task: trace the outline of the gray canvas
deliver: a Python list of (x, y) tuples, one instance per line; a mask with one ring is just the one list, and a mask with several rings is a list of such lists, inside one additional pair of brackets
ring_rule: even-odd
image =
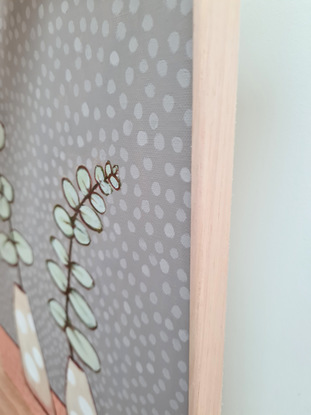
[[(92, 172), (96, 164), (105, 164), (106, 160), (119, 165), (122, 189), (107, 198), (107, 211), (103, 218), (104, 230), (101, 234), (93, 234), (90, 247), (74, 246), (74, 255), (93, 275), (97, 286), (85, 295), (98, 320), (98, 329), (88, 334), (100, 357), (102, 368), (99, 374), (85, 369), (99, 414), (187, 415), (188, 406), (188, 343), (189, 307), (191, 116), (192, 82), (192, 5), (190, 0), (120, 0), (110, 1), (78, 0), (71, 1), (1, 0), (0, 5), (0, 119), (6, 127), (7, 140), (5, 150), (0, 153), (0, 171), (10, 178), (15, 190), (13, 225), (25, 235), (34, 250), (34, 265), (22, 268), (25, 288), (28, 294), (51, 385), (54, 391), (64, 400), (65, 372), (68, 349), (63, 333), (57, 328), (48, 311), (47, 300), (52, 297), (63, 301), (47, 273), (45, 261), (54, 255), (48, 238), (52, 235), (62, 238), (52, 216), (54, 204), (65, 204), (60, 182), (64, 176), (74, 181), (76, 168), (82, 163)], [(12, 287), (17, 271), (0, 261), (1, 288), (0, 293), (0, 323), (16, 341), (12, 310)]]

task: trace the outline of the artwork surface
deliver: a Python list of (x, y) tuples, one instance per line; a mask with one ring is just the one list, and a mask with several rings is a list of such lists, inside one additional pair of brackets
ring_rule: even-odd
[[(23, 289), (27, 296), (47, 374), (47, 383), (66, 405), (68, 413), (117, 414), (186, 415), (188, 410), (188, 372), (191, 132), (192, 3), (188, 0), (72, 1), (6, 0), (0, 3), (0, 120), (5, 128), (6, 140), (0, 135), (0, 174), (14, 186), (14, 202), (7, 190), (0, 193), (1, 219), (9, 207), (14, 211), (14, 244), (21, 234), (31, 249), (34, 260), (30, 267), (22, 263)], [(13, 286), (20, 283), (16, 268), (0, 260), (0, 324), (18, 344), (13, 305)], [(1, 256), (16, 260), (8, 255), (10, 241)], [(23, 244), (19, 254), (20, 259), (28, 251)], [(7, 234), (6, 223), (2, 221), (0, 232)], [(2, 178), (0, 187), (9, 189)]]
[[(16, 328), (16, 332), (21, 355), (21, 359), (25, 378), (29, 387), (48, 415), (54, 415), (55, 412), (43, 357), (37, 335), (36, 330), (27, 296), (23, 289), (23, 281), (22, 277), (21, 264), (29, 266), (33, 264), (33, 252), (31, 247), (22, 234), (17, 230), (13, 228), (12, 211), (12, 206), (14, 199), (14, 190), (12, 185), (4, 175), (0, 174), (0, 218), (3, 224), (7, 223), (7, 229), (5, 233), (4, 228), (6, 227), (1, 225), (0, 240), (0, 259), (15, 269), (18, 277), (18, 284), (14, 283), (13, 307), (12, 311), (15, 317)], [(0, 152), (5, 146), (6, 138), (5, 127), (0, 121)]]

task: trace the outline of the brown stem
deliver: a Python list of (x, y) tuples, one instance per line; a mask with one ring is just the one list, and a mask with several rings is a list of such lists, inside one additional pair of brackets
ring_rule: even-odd
[[(18, 257), (17, 265), (17, 269), (18, 279), (20, 287), (24, 290), (23, 285), (22, 279), (20, 266), (19, 262), (19, 258)], [(11, 218), (11, 216), (8, 221), (9, 225), (9, 231), (11, 235), (13, 232), (13, 228)], [(15, 247), (15, 244), (14, 245)]]
[[(69, 245), (68, 254), (68, 265), (67, 282), (66, 293), (65, 291), (66, 299), (65, 309), (66, 317), (66, 324), (64, 328), (64, 331), (70, 325), (69, 314), (69, 295), (70, 291), (71, 269), (71, 260), (72, 256), (73, 240), (74, 236), (71, 236)], [(88, 194), (84, 196), (84, 197), (79, 204), (75, 209), (75, 212), (70, 218), (72, 226), (74, 227), (74, 223), (79, 213), (80, 209), (87, 200), (89, 200), (92, 194), (96, 189), (99, 185), (97, 182), (91, 189)], [(73, 351), (72, 347), (70, 343), (67, 338), (69, 346), (70, 353), (70, 357), (74, 360)]]

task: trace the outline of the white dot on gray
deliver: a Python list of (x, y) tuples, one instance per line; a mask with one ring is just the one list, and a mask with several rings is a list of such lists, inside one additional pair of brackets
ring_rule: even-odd
[(145, 170), (150, 171), (152, 170), (153, 166), (152, 159), (148, 157), (145, 157), (143, 161), (143, 163)]
[(134, 77), (134, 71), (132, 67), (128, 67), (126, 70), (125, 75), (125, 77), (127, 85), (131, 85), (133, 83)]
[(130, 136), (132, 131), (133, 125), (133, 124), (130, 120), (126, 120), (123, 125), (123, 132), (125, 136)]
[(138, 167), (134, 164), (132, 164), (130, 168), (130, 172), (131, 174), (134, 179), (138, 179), (138, 178), (140, 175)]
[(165, 235), (169, 238), (174, 238), (175, 234), (175, 232), (172, 224), (171, 223), (167, 223), (166, 225), (165, 223), (164, 229)]
[(119, 55), (116, 51), (112, 51), (114, 52), (111, 52), (110, 57), (110, 62), (112, 66), (118, 66), (120, 61)]
[(146, 14), (143, 19), (142, 23), (142, 27), (145, 32), (146, 30), (146, 32), (151, 30), (153, 26), (153, 19), (151, 15), (150, 14)]
[(148, 51), (149, 55), (152, 59), (156, 57), (157, 55), (159, 46), (158, 43), (157, 39), (153, 38), (149, 40), (148, 47)]
[(185, 16), (189, 14), (192, 10), (192, 1), (190, 0), (182, 0), (180, 6), (181, 13)]
[(165, 95), (163, 99), (163, 106), (166, 112), (171, 112), (173, 109), (175, 103), (174, 101), (174, 97), (170, 95)]
[(111, 94), (115, 93), (116, 89), (116, 85), (113, 79), (110, 79), (107, 84), (107, 90), (108, 94)]
[(156, 95), (155, 94), (156, 89), (154, 84), (150, 83), (148, 83), (145, 87), (145, 93), (147, 97), (152, 98)]
[(142, 59), (139, 65), (139, 68), (140, 72), (145, 73), (148, 71), (149, 67), (148, 62), (144, 59)]
[(137, 52), (136, 51), (138, 47), (138, 42), (136, 38), (137, 37), (132, 37), (130, 40), (129, 45), (129, 49), (131, 53)]
[(159, 183), (160, 182), (153, 182), (151, 188), (152, 191), (155, 196), (159, 196), (161, 192), (161, 187)]
[(185, 167), (183, 167), (180, 171), (180, 176), (184, 182), (189, 183), (191, 179), (191, 176), (189, 168)]
[(141, 103), (137, 103), (136, 105), (135, 103), (134, 111), (134, 115), (136, 118), (137, 119), (141, 119), (142, 117), (143, 111)]
[(189, 87), (191, 79), (191, 75), (188, 69), (182, 68), (184, 69), (180, 69), (177, 73), (177, 79), (179, 83), (182, 88), (186, 88)]
[(161, 133), (157, 133), (154, 138), (154, 147), (158, 150), (160, 151), (164, 149), (165, 145), (165, 141), (163, 135)]
[(160, 76), (161, 77), (165, 77), (167, 74), (168, 66), (166, 61), (164, 60), (160, 60), (157, 64), (157, 69), (158, 73)]
[(179, 49), (180, 37), (178, 32), (173, 32), (169, 35), (168, 39), (168, 43), (170, 48), (172, 52), (173, 53), (175, 54), (178, 50)]
[(109, 23), (106, 19), (102, 24), (102, 34), (105, 38), (106, 37), (109, 35)]
[(146, 132), (144, 131), (139, 131), (137, 135), (137, 141), (138, 145), (142, 146), (146, 145), (148, 141), (148, 137)]
[(158, 128), (159, 120), (158, 116), (156, 115), (158, 114), (152, 113), (151, 113), (149, 117), (149, 124), (152, 130), (156, 130), (154, 129)]
[(125, 22), (119, 22), (117, 26), (116, 35), (116, 39), (119, 41), (121, 41), (125, 39), (126, 33), (126, 27), (124, 23)]
[(135, 14), (138, 10), (140, 4), (140, 0), (130, 0), (129, 5), (129, 11), (133, 14)]

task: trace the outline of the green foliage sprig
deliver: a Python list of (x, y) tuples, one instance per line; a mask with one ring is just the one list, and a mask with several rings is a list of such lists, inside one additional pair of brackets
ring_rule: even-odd
[[(61, 265), (50, 259), (46, 261), (46, 266), (53, 281), (65, 298), (64, 306), (53, 298), (48, 301), (51, 314), (59, 327), (65, 332), (69, 345), (71, 358), (73, 358), (73, 352), (91, 369), (97, 373), (100, 369), (100, 361), (94, 348), (85, 336), (73, 323), (69, 316), (69, 309), (72, 308), (77, 316), (87, 328), (93, 330), (97, 328), (97, 322), (93, 312), (83, 295), (70, 285), (73, 277), (81, 287), (88, 290), (94, 287), (94, 281), (89, 272), (76, 262), (72, 260), (72, 252), (74, 240), (81, 245), (89, 245), (91, 241), (88, 230), (99, 232), (103, 229), (100, 215), (105, 213), (106, 207), (103, 195), (108, 196), (114, 190), (120, 190), (121, 184), (118, 174), (118, 166), (112, 166), (108, 160), (104, 168), (98, 164), (94, 171), (95, 184), (93, 184), (88, 170), (83, 166), (78, 167), (76, 173), (76, 179), (82, 198), (70, 180), (65, 177), (62, 181), (62, 187), (65, 198), (69, 206), (74, 211), (70, 214), (62, 205), (55, 205), (53, 213), (55, 222), (63, 234), (70, 242), (67, 250), (55, 236), (50, 237), (51, 244), (58, 258)], [(97, 190), (101, 191), (100, 195)]]
[[(19, 281), (22, 288), (22, 282), (21, 273), (19, 267), (19, 263), (20, 259), (24, 264), (29, 265), (33, 264), (33, 255), (32, 248), (20, 232), (13, 228), (11, 219), (12, 213), (12, 205), (14, 201), (14, 191), (13, 187), (9, 181), (4, 175), (0, 174), (0, 219), (5, 222), (7, 221), (9, 225), (9, 233), (0, 232), (0, 257), (11, 266), (18, 266)], [(0, 121), (0, 151), (5, 147), (5, 130), (4, 126)]]

